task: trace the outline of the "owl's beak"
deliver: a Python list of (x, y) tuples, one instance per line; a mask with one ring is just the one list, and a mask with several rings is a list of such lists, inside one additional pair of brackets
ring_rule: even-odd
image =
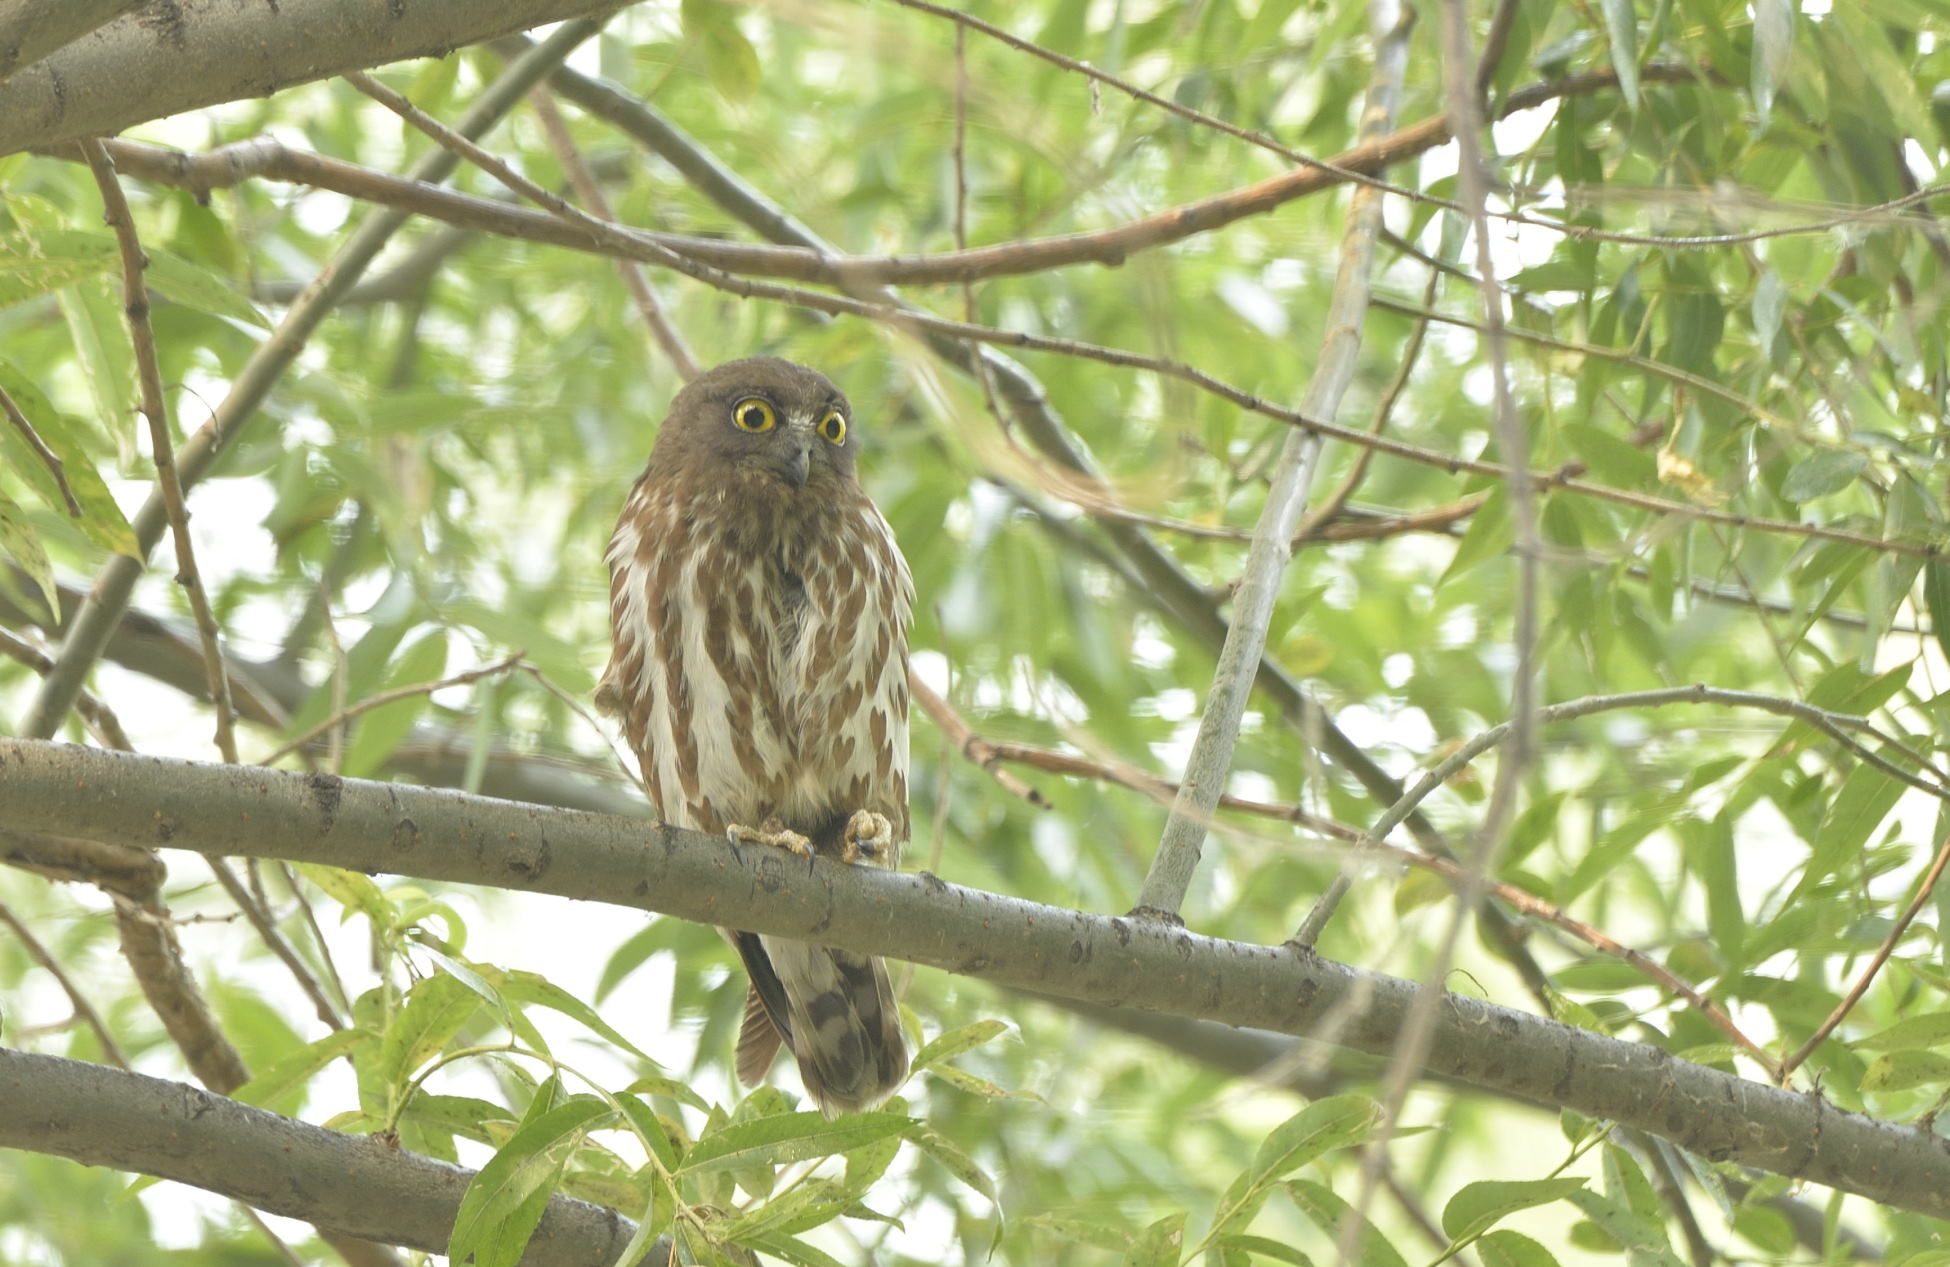
[(803, 487), (808, 477), (810, 453), (813, 438), (810, 432), (794, 428), (789, 436), (790, 444), (786, 451), (780, 455), (772, 469), (795, 490)]

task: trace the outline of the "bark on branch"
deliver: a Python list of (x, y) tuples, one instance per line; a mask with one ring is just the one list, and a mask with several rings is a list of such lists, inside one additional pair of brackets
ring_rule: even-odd
[[(458, 793), (255, 768), (212, 765), (10, 738), (0, 741), (0, 800), (13, 826), (116, 843), (326, 863), (356, 870), (501, 887), (608, 903), (885, 955), (1064, 998), (1185, 1015), (1319, 1039), (1372, 1054), (1390, 1053), (1417, 986), (1291, 950), (1216, 939), (1156, 924), (1056, 908), (912, 875), (789, 858), (776, 850), (731, 847), (720, 838), (633, 819), (502, 802)], [(1674, 1058), (1668, 1054), (1462, 996), (1444, 995), (1424, 1067), (1430, 1072), (1646, 1130), (1703, 1156), (1807, 1179), (1935, 1217), (1950, 1215), (1950, 1141)]]
[[(71, 1060), (0, 1048), (0, 1145), (171, 1179), (242, 1201), (258, 1210), (304, 1219), (321, 1228), (434, 1253), (444, 1252), (463, 1193), (476, 1172), (398, 1149), (374, 1138), (344, 1134), (279, 1116), (185, 1084)], [(524, 1267), (572, 1267), (615, 1262), (637, 1230), (635, 1223), (611, 1210), (560, 1195), (553, 1197), (521, 1261)], [(665, 1242), (638, 1261), (659, 1264), (669, 1257)]]
[(455, 48), (556, 21), (612, 12), (625, 0), (505, 0), (491, 5), (469, 0), (286, 0), (271, 6), (259, 0), (212, 0), (196, 5), (154, 3), (120, 17), (0, 83), (0, 154), (121, 130), (138, 123), (221, 102), (259, 96), (343, 72), (421, 56), (443, 56)]

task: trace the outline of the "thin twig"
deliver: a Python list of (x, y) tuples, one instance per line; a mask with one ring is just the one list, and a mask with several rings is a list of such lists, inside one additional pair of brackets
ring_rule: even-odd
[(1052, 805), (1041, 792), (1025, 784), (1001, 765), (1002, 757), (995, 746), (975, 733), (944, 698), (936, 694), (916, 673), (909, 671), (909, 687), (913, 700), (934, 720), (953, 747), (974, 764), (991, 775), (1004, 790), (1040, 809), (1050, 809)]
[[(910, 307), (746, 280), (696, 261), (708, 252), (687, 245), (681, 255), (665, 244), (672, 235), (653, 235), (598, 221), (571, 209), (582, 229), (569, 228), (561, 219), (425, 186), (388, 202), (442, 218), (485, 216), (480, 228), (598, 254), (612, 253), (665, 265), (696, 279), (747, 298), (768, 299), (832, 314), (859, 316), (922, 334), (1077, 357), (1173, 377), (1241, 408), (1312, 432), (1456, 474), (1463, 471), (1509, 479), (1511, 469), (1502, 463), (1444, 453), (1325, 421), (1278, 405), (1191, 365), (1122, 349), (951, 320)], [(1944, 555), (1943, 543), (1890, 540), (1813, 524), (1748, 515), (1597, 484), (1574, 477), (1567, 469), (1522, 474), (1539, 491), (1560, 490), (1659, 514), (1804, 539), (1840, 542), (1882, 552), (1932, 558)], [(1797, 425), (1709, 380), (1612, 349), (1580, 345), (1512, 328), (1506, 333), (1526, 341), (1632, 363), (1707, 393), (1734, 400), (1757, 417), (1798, 433)], [(333, 161), (288, 150), (266, 137), (246, 144), (288, 157), (301, 166), (331, 165)], [(1420, 310), (1375, 297), (1373, 306), (1420, 316)], [(1476, 322), (1435, 312), (1430, 320), (1474, 328)], [(383, 188), (349, 194), (360, 198), (389, 193)], [(708, 243), (720, 253), (737, 244)], [(158, 179), (170, 180), (165, 168), (157, 170)]]
[(1946, 836), (1920, 886), (1877, 950), (1871, 961), (1849, 993), (1800, 1048), (1785, 1059), (1776, 1080), (1784, 1086), (1787, 1079), (1839, 1025), (1865, 993), (1923, 906), (1929, 899), (1950, 860), (1950, 836)]
[[(210, 855), (204, 858), (212, 872), (258, 933), (260, 938), (292, 974), (314, 1007), (314, 1012), (323, 1024), (335, 1031), (345, 1027), (332, 1003), (310, 969), (278, 929), (270, 911), (260, 905), (223, 856)], [(217, 1088), (226, 1091), (235, 1088)]]
[(15, 429), (30, 446), (51, 474), (65, 502), (69, 515), (74, 518), (82, 518), (84, 513), (66, 477), (63, 462), (50, 448), (10, 395), (0, 386), (0, 412), (4, 412)]
[(238, 759), (234, 728), (234, 709), (217, 625), (200, 578), (189, 530), (183, 487), (178, 475), (143, 274), (148, 263), (111, 159), (99, 138), (87, 138), (77, 143), (93, 174), (105, 205), (105, 217), (118, 239), (123, 269), (123, 293), (141, 394), (141, 411), (147, 420), (156, 475), (171, 531), (177, 562), (176, 580), (185, 590), (201, 640), (208, 688), (216, 713), (215, 742), (225, 762), (235, 764)]
[[(1295, 430), (1284, 441), (1233, 601), (1232, 615), (1180, 788), (1138, 898), (1137, 912), (1175, 921), (1200, 856), (1207, 826), (1224, 789), (1246, 700), (1257, 677), (1269, 623), (1324, 445), (1319, 435)], [(1300, 409), (1309, 417), (1330, 418), (1337, 412), (1356, 365), (1382, 208), (1377, 192), (1363, 186), (1352, 194), (1320, 355)], [(1366, 139), (1382, 134), (1391, 126), (1399, 101), (1413, 11), (1397, 9), (1392, 0), (1372, 0), (1369, 26), (1378, 52), (1359, 133)]]
[(445, 678), (406, 685), (377, 693), (352, 704), (341, 706), (330, 716), (288, 741), (260, 760), (257, 764), (268, 765), (311, 744), (319, 738), (372, 709), (403, 699), (430, 694), (448, 687), (468, 684), (486, 677), (507, 672), (519, 667), (524, 652), (518, 651), (492, 664), (465, 671)]
[[(594, 215), (609, 222), (616, 219), (604, 192), (573, 138), (566, 121), (547, 86), (539, 86), (530, 92), (530, 104), (535, 110), (551, 148), (564, 169), (572, 187)], [(682, 379), (693, 380), (702, 370), (681, 332), (673, 325), (638, 262), (619, 258), (614, 262), (624, 284), (648, 330)]]
[[(126, 751), (133, 751), (133, 747), (115, 712), (92, 692), (84, 688), (76, 697), (75, 710), (106, 746)], [(0, 653), (43, 675), (52, 671), (55, 661), (43, 651), (4, 629), (0, 629)]]
[(0, 921), (11, 930), (29, 956), (53, 977), (66, 995), (75, 1014), (95, 1035), (108, 1062), (125, 1070), (129, 1066), (127, 1058), (101, 1016), (60, 963), (47, 948), (4, 902), (0, 902)]

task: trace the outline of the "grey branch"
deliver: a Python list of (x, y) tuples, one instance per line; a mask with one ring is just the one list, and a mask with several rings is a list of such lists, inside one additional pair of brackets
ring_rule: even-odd
[(145, 2), (145, 0), (17, 0), (0, 11), (0, 83), (15, 72), (52, 54)]
[[(121, 17), (0, 83), (0, 155), (92, 135), (115, 133), (134, 124), (222, 102), (259, 96), (348, 71), (415, 57), (445, 55), (453, 49), (547, 23), (611, 12), (622, 6), (621, 0), (505, 0), (491, 5), (469, 0), (286, 0), (271, 6), (256, 0), (219, 0), (194, 6), (156, 3)], [(35, 9), (104, 8), (103, 6), (41, 2)]]
[[(0, 1048), (0, 1145), (171, 1179), (245, 1202), (252, 1207), (372, 1241), (443, 1253), (463, 1193), (475, 1172), (397, 1149), (374, 1138), (342, 1134), (238, 1103), (192, 1086), (76, 1061)], [(521, 1262), (528, 1267), (570, 1267), (615, 1262), (637, 1229), (635, 1223), (614, 1211), (560, 1195), (553, 1197)], [(639, 1262), (664, 1262), (668, 1245), (659, 1245)]]
[[(633, 819), (509, 803), (452, 792), (247, 767), (218, 766), (9, 738), (0, 742), (0, 797), (15, 827), (115, 843), (325, 863), (356, 870), (555, 894), (892, 956), (956, 973), (1081, 1001), (1172, 1013), (1318, 1039), (1377, 1055), (1389, 1054), (1416, 992), (1415, 984), (1294, 951), (1211, 938), (1152, 922), (1099, 916), (952, 885), (935, 877), (792, 859), (775, 850), (733, 848), (721, 838)], [(1950, 1216), (1950, 1141), (1684, 1061), (1666, 1053), (1463, 996), (1444, 994), (1424, 1067), (1430, 1073), (1646, 1130), (1702, 1156), (1803, 1178), (1934, 1217)]]

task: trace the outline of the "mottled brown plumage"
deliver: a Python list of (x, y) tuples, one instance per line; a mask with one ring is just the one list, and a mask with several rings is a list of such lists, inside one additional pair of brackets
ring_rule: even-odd
[[(673, 824), (852, 860), (859, 855), (891, 867), (908, 837), (907, 640), (913, 584), (887, 524), (856, 480), (850, 405), (822, 374), (776, 358), (749, 358), (708, 371), (679, 392), (619, 520), (609, 551), (613, 653), (596, 697), (601, 708), (620, 716), (661, 817)], [(782, 1042), (792, 1048), (809, 1096), (829, 1116), (878, 1104), (905, 1079), (907, 1056), (886, 971), (879, 959), (727, 928), (751, 978), (737, 1058), (737, 1075), (748, 1084), (761, 1080)]]

